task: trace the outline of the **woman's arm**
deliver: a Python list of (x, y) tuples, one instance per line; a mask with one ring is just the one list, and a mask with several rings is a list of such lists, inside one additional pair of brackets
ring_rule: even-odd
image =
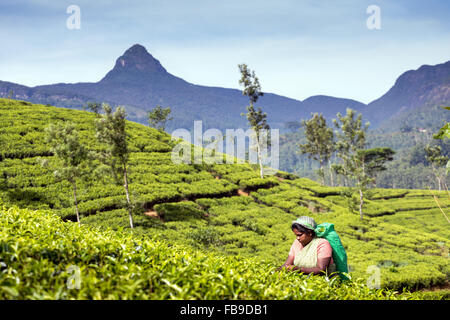
[(281, 270), (283, 267), (291, 270), (295, 257), (294, 255), (290, 254), (289, 255), (286, 260), (284, 264), (281, 266), (277, 268), (277, 270)]
[(325, 271), (330, 262), (331, 258), (332, 257), (327, 257), (323, 258), (318, 258), (317, 262), (317, 266), (313, 268), (299, 268), (295, 269), (295, 268), (292, 270), (300, 270), (298, 271), (307, 274), (313, 273), (315, 275), (319, 274)]

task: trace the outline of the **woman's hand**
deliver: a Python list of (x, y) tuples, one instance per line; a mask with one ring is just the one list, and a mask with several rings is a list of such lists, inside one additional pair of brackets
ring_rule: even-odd
[(294, 259), (295, 257), (293, 255), (289, 255), (286, 260), (284, 264), (276, 269), (278, 271), (282, 270), (283, 268), (287, 268), (293, 265)]
[(300, 270), (300, 268), (294, 265), (289, 265), (283, 264), (283, 265), (277, 268), (276, 270), (279, 271), (283, 269), (283, 268), (289, 271), (296, 271)]
[(284, 264), (279, 267), (275, 269), (277, 270), (275, 271), (279, 271), (283, 269), (284, 267), (286, 270), (287, 266), (288, 265)]
[(290, 265), (288, 269), (290, 271), (299, 271), (302, 269), (294, 265)]

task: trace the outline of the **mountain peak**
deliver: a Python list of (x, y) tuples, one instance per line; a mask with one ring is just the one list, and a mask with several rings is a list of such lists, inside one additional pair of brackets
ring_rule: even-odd
[(143, 78), (153, 77), (156, 74), (166, 74), (167, 72), (157, 59), (156, 59), (147, 51), (145, 47), (139, 44), (135, 44), (124, 52), (124, 54), (117, 59), (114, 67), (101, 81), (108, 81), (122, 79), (126, 75), (126, 79), (135, 78), (139, 80)]
[(145, 47), (139, 44), (136, 44), (126, 50), (122, 57), (123, 58), (127, 58), (137, 60), (155, 60), (151, 54), (147, 51)]
[(156, 59), (147, 51), (145, 47), (139, 44), (136, 44), (131, 47), (125, 51), (123, 55), (117, 59), (115, 68), (130, 69), (135, 69), (143, 71), (152, 72), (166, 72), (158, 60)]
[(145, 54), (149, 54), (145, 47), (139, 44), (135, 44), (125, 51), (125, 55), (127, 54), (136, 53), (140, 53), (138, 52)]

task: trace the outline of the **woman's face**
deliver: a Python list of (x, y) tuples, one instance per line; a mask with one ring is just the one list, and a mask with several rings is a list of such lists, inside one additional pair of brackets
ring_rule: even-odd
[(307, 233), (303, 233), (298, 230), (295, 228), (292, 230), (296, 237), (297, 241), (298, 241), (303, 245), (308, 244), (311, 239), (310, 235)]

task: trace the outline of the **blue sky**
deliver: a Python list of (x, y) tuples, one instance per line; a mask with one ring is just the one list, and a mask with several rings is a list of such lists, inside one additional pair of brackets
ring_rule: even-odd
[[(261, 0), (220, 1), (202, 0), (179, 1), (171, 0), (145, 1), (97, 0), (93, 1), (69, 0), (0, 0), (0, 79), (30, 86), (63, 82), (98, 82), (114, 65), (116, 59), (135, 43), (142, 44), (171, 73), (195, 84), (233, 88), (239, 88), (238, 63), (247, 63), (259, 77), (263, 90), (301, 100), (314, 95), (321, 94), (354, 99), (367, 104), (391, 88), (399, 74), (426, 64), (433, 65), (450, 60), (450, 1), (364, 0), (341, 1), (315, 0), (308, 1), (296, 0), (265, 1)], [(77, 5), (81, 11), (81, 30), (70, 30), (65, 25), (70, 15), (65, 12), (70, 5)], [(365, 22), (372, 15), (365, 12), (371, 4), (380, 7), (381, 30), (369, 30)]]

